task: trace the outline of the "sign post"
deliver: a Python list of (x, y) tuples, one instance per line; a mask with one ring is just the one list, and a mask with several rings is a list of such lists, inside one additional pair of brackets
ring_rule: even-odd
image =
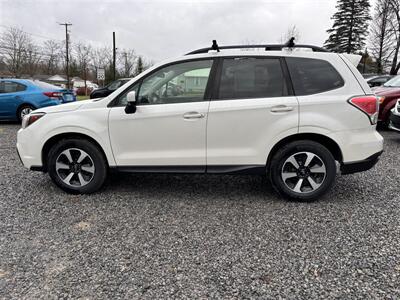
[(101, 80), (103, 84), (101, 85), (104, 86), (105, 74), (105, 70), (104, 68), (100, 68), (98, 69), (97, 70), (97, 80)]

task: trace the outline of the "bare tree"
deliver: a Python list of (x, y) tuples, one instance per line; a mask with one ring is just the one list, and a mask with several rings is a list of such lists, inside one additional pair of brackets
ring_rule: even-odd
[(26, 52), (28, 45), (33, 45), (32, 41), (28, 34), (17, 28), (9, 28), (3, 32), (3, 33), (0, 37), (0, 48), (4, 57), (4, 61), (7, 66), (9, 71), (16, 77), (20, 77), (23, 71), (24, 64), (26, 61)]
[(132, 76), (134, 71), (134, 67), (136, 62), (137, 55), (136, 55), (134, 50), (132, 49), (128, 49), (121, 52), (120, 53), (118, 59), (119, 64), (122, 66), (122, 73), (124, 77), (128, 77)]
[(281, 38), (280, 42), (283, 44), (287, 42), (293, 37), (294, 37), (296, 42), (298, 43), (301, 38), (301, 35), (299, 30), (296, 25), (293, 25), (288, 28), (285, 34), (281, 36)]
[(45, 65), (45, 73), (51, 75), (55, 74), (58, 70), (59, 63), (60, 61), (60, 57), (62, 52), (60, 43), (57, 42), (53, 40), (47, 40), (44, 44), (44, 51), (45, 51), (47, 55), (43, 58), (43, 61)]
[(90, 63), (91, 59), (91, 55), (92, 49), (90, 45), (86, 45), (80, 42), (75, 45), (75, 48), (76, 58), (78, 65), (78, 67), (83, 78), (84, 82), (85, 91), (85, 95), (87, 95), (87, 80), (88, 66)]
[(377, 73), (380, 74), (384, 71), (384, 69), (388, 64), (391, 56), (393, 52), (393, 30), (391, 30), (391, 25), (390, 20), (394, 17), (391, 5), (389, 0), (378, 0), (376, 4), (375, 11), (372, 24), (371, 25), (371, 34), (370, 39), (372, 47), (372, 54), (376, 61), (377, 67)]
[(23, 69), (25, 73), (31, 75), (29, 76), (34, 76), (37, 72), (42, 56), (43, 55), (39, 52), (39, 48), (36, 45), (31, 42), (26, 45), (25, 52), (24, 68)]
[(390, 19), (390, 24), (391, 30), (393, 34), (395, 43), (393, 58), (393, 59), (390, 72), (391, 75), (396, 75), (398, 72), (400, 68), (399, 56), (400, 48), (400, 0), (390, 0), (390, 4), (394, 17)]

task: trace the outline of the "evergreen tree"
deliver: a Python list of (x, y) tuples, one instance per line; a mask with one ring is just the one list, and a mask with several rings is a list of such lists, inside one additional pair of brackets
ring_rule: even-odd
[(368, 33), (368, 22), (370, 18), (369, 10), (370, 6), (369, 0), (338, 0), (337, 11), (332, 18), (334, 21), (333, 27), (327, 31), (330, 34), (324, 46), (328, 49), (337, 52), (355, 53), (361, 50), (365, 45), (365, 40)]
[(141, 56), (139, 56), (137, 60), (137, 63), (135, 71), (135, 76), (138, 75), (144, 71), (144, 67), (143, 60)]

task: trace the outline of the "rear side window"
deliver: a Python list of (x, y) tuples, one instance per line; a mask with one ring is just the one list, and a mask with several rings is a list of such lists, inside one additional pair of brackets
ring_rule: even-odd
[(1, 82), (0, 83), (0, 93), (13, 93), (22, 91), (26, 90), (26, 86), (25, 85), (14, 82), (3, 81)]
[(243, 99), (256, 98), (279, 97), (288, 95), (286, 83), (281, 66), (280, 59), (276, 58), (253, 58), (245, 57), (243, 58), (227, 58), (223, 60), (222, 70), (218, 98), (221, 99)]
[(286, 59), (296, 96), (308, 95), (320, 93), (339, 88), (345, 85), (341, 76), (331, 64), (323, 60), (303, 58), (291, 58), (286, 58)]

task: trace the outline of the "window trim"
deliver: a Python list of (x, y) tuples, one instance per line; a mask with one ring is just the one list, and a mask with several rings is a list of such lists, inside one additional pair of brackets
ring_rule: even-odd
[[(218, 57), (218, 66), (215, 83), (213, 88), (211, 101), (232, 101), (244, 99), (248, 100), (252, 100), (268, 98), (278, 98), (289, 97), (294, 96), (294, 90), (287, 64), (286, 65), (285, 57), (281, 56), (257, 55), (239, 55), (237, 56), (224, 56)], [(263, 97), (241, 98), (233, 98), (221, 99), (219, 96), (219, 89), (221, 81), (222, 75), (223, 60), (228, 59), (235, 59), (237, 58), (245, 58), (268, 59), (272, 59), (279, 60), (284, 81), (286, 82), (287, 95), (280, 96), (274, 97)]]
[(294, 86), (293, 82), (292, 80), (292, 84), (294, 96), (299, 97), (309, 96), (314, 95), (322, 94), (328, 92), (340, 89), (346, 86), (346, 82), (345, 80), (339, 71), (332, 65), (332, 63), (327, 60), (322, 59), (318, 58), (298, 57), (285, 57), (285, 61), (288, 69), (288, 73), (291, 78), (292, 78), (289, 68), (289, 65), (287, 61), (287, 58), (299, 59), (312, 60), (321, 61), (326, 63), (330, 65), (334, 71), (338, 74), (340, 78), (343, 83), (341, 86), (333, 88), (326, 90), (321, 91), (314, 93), (310, 93), (297, 95)]
[[(143, 80), (144, 80), (160, 70), (167, 67), (183, 63), (199, 61), (211, 61), (211, 68), (206, 87), (204, 94), (203, 100), (197, 102), (210, 101), (211, 99), (211, 95), (210, 91), (213, 87), (214, 83), (213, 83), (216, 70), (216, 60), (219, 58), (211, 57), (207, 57), (203, 58), (189, 59), (171, 62), (158, 67), (136, 81), (134, 82), (118, 94), (118, 95), (106, 106), (110, 108), (115, 107), (125, 107), (125, 106), (117, 104), (126, 91), (132, 88), (137, 84), (139, 85), (137, 95), (138, 97), (140, 90)], [(180, 103), (163, 103), (158, 105), (181, 104)], [(180, 102), (183, 103), (196, 103), (194, 102)], [(137, 106), (141, 106), (139, 103)]]
[(11, 92), (3, 92), (5, 93), (0, 92), (0, 94), (9, 94), (25, 92), (27, 89), (28, 88), (27, 85), (17, 82), (8, 80), (1, 80), (1, 82), (5, 84), (8, 83), (16, 84), (18, 86), (23, 86), (24, 88), (24, 90), (17, 91)]

